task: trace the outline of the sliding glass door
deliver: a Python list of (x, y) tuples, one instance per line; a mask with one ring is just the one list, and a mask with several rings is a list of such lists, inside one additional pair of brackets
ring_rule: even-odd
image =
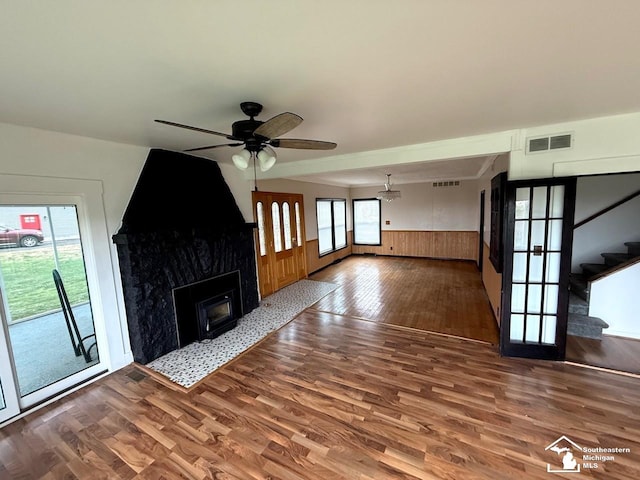
[[(20, 410), (16, 385), (11, 365), (11, 361), (8, 349), (3, 347), (7, 345), (6, 338), (6, 328), (0, 328), (0, 423), (5, 421), (18, 414)], [(0, 289), (0, 300), (2, 296)]]
[(100, 340), (96, 335), (90, 291), (88, 285), (81, 223), (82, 208), (74, 198), (39, 198), (48, 202), (32, 203), (39, 197), (31, 195), (26, 203), (24, 196), (1, 195), (0, 200), (0, 289), (2, 300), (1, 309), (3, 337), (0, 343), (0, 357), (4, 358), (0, 379), (4, 393), (2, 407), (17, 404), (23, 409), (45, 400), (106, 370), (101, 358)]

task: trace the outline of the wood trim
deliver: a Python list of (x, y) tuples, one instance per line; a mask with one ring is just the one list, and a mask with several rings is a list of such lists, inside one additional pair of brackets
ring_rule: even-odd
[(587, 223), (588, 223), (602, 215), (631, 200), (636, 197), (640, 195), (640, 190), (639, 190), (631, 194), (593, 214), (581, 221), (575, 224), (573, 227), (574, 230)]
[(621, 263), (594, 276), (589, 278), (589, 283), (592, 283), (596, 281), (607, 277), (621, 270), (640, 262), (640, 257), (636, 257)]
[(382, 242), (381, 246), (353, 245), (352, 250), (354, 254), (373, 254), (393, 256), (405, 256), (431, 258), (473, 260), (477, 262), (479, 235), (478, 231), (438, 231), (382, 230)]

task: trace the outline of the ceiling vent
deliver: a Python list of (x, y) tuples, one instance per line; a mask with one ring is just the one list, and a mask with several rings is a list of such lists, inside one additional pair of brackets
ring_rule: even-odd
[(529, 138), (527, 144), (527, 153), (533, 153), (560, 149), (571, 148), (573, 138), (572, 134), (562, 134), (558, 135), (541, 137)]
[(457, 181), (442, 181), (438, 182), (433, 182), (432, 186), (435, 187), (446, 187), (459, 186), (461, 182)]

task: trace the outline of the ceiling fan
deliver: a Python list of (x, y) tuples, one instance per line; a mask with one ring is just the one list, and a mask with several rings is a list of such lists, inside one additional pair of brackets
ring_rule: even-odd
[(277, 158), (275, 152), (271, 147), (316, 150), (330, 150), (336, 148), (337, 143), (316, 140), (281, 138), (277, 138), (290, 131), (303, 121), (302, 117), (293, 113), (285, 112), (277, 115), (264, 122), (254, 118), (259, 115), (263, 108), (261, 104), (254, 102), (241, 102), (240, 107), (242, 112), (251, 118), (237, 121), (232, 124), (232, 133), (228, 134), (169, 121), (155, 119), (156, 122), (181, 128), (224, 137), (234, 143), (221, 144), (187, 149), (186, 152), (191, 152), (223, 147), (232, 147), (244, 145), (243, 149), (232, 156), (232, 161), (237, 168), (244, 170), (248, 167), (251, 159), (257, 159), (262, 171), (268, 171), (275, 163)]

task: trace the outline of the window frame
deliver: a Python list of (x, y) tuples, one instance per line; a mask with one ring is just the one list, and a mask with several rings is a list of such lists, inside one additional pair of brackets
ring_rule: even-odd
[[(349, 240), (347, 234), (347, 205), (346, 198), (322, 198), (316, 197), (316, 225), (318, 232), (318, 258), (321, 258), (325, 256), (344, 249), (349, 246)], [(331, 222), (331, 250), (320, 253), (320, 228), (318, 224), (318, 202), (330, 202)], [(336, 248), (335, 229), (336, 228), (335, 219), (334, 202), (344, 202), (344, 234), (346, 241), (344, 246)]]
[[(353, 229), (353, 245), (372, 246), (382, 246), (382, 220), (381, 207), (382, 203), (380, 199), (373, 197), (369, 198), (364, 198), (352, 199), (352, 207)], [(378, 207), (379, 217), (378, 221), (379, 241), (378, 243), (362, 243), (356, 242), (356, 208), (355, 206), (358, 201), (378, 201)]]

